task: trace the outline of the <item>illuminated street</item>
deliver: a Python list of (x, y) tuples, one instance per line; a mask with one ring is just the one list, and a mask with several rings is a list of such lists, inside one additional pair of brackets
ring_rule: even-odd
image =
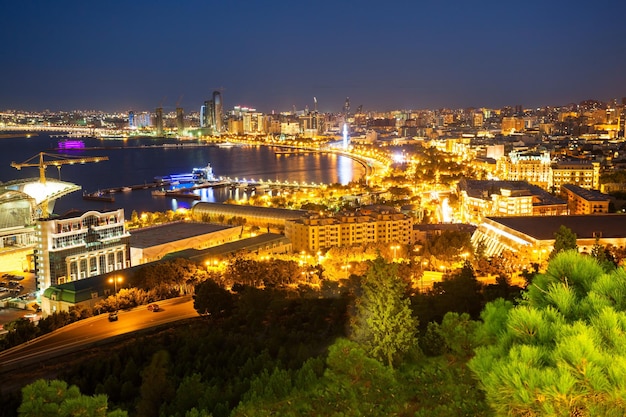
[(91, 318), (79, 321), (27, 343), (0, 353), (1, 372), (3, 373), (31, 363), (41, 362), (72, 353), (115, 337), (126, 334), (180, 320), (197, 317), (197, 313), (193, 308), (193, 302), (191, 296), (159, 302), (160, 309), (157, 313), (149, 311), (144, 305), (128, 311), (119, 311), (119, 321), (109, 322), (107, 313)]

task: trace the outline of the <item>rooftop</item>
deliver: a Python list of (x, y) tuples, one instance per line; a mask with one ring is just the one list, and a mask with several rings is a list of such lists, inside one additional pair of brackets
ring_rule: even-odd
[(232, 226), (225, 226), (216, 224), (187, 222), (174, 222), (163, 225), (156, 226), (135, 230), (131, 230), (130, 246), (136, 248), (145, 248), (152, 247), (168, 243), (211, 233), (231, 228)]
[(198, 261), (207, 257), (222, 257), (245, 250), (253, 251), (257, 249), (266, 247), (267, 245), (275, 242), (285, 244), (290, 241), (283, 234), (266, 233), (257, 236), (240, 240), (201, 250), (195, 249), (187, 249), (167, 255), (164, 259), (183, 257), (191, 260)]
[(560, 186), (570, 191), (576, 195), (588, 201), (610, 201), (611, 197), (598, 191), (586, 189), (576, 185), (572, 184), (565, 184)]
[(562, 225), (570, 229), (576, 234), (578, 239), (592, 239), (598, 236), (604, 238), (622, 238), (626, 237), (626, 215), (614, 214), (605, 214), (601, 215), (583, 215), (561, 216), (530, 216), (508, 217), (488, 217), (492, 222), (499, 223), (509, 228), (520, 232), (539, 240), (550, 240), (554, 239), (554, 234), (558, 229)]

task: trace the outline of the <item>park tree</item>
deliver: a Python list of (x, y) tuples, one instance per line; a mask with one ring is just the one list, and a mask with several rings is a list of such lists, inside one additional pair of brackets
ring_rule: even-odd
[(626, 399), (626, 329), (626, 270), (619, 268), (606, 273), (594, 258), (572, 250), (561, 252), (552, 259), (544, 273), (536, 276), (524, 294), (523, 300), (515, 307), (509, 302), (499, 300), (488, 304), (482, 313), (483, 324), (480, 331), (484, 345), (476, 349), (476, 355), (468, 364), (480, 381), (489, 403), (498, 415), (521, 416), (623, 416)]
[(194, 309), (201, 315), (206, 315), (212, 318), (220, 318), (226, 316), (232, 312), (234, 305), (233, 295), (228, 291), (212, 280), (207, 280), (197, 284), (195, 287), (195, 292), (193, 296), (194, 304)]
[(352, 321), (352, 339), (360, 344), (370, 356), (392, 367), (406, 353), (416, 345), (416, 333), (418, 322), (412, 315), (410, 301), (405, 295), (405, 285), (398, 276), (396, 264), (387, 264), (382, 257), (370, 262), (370, 266), (362, 282), (362, 293), (357, 299), (355, 316)]
[(128, 413), (118, 410), (108, 412), (107, 395), (98, 395), (92, 396), (82, 395), (76, 385), (69, 386), (65, 381), (57, 380), (48, 381), (41, 379), (22, 388), (22, 402), (18, 409), (18, 416), (23, 417), (125, 417)]
[(552, 252), (550, 254), (549, 259), (553, 258), (560, 252), (572, 249), (577, 249), (577, 236), (572, 230), (562, 224), (554, 234), (555, 240)]

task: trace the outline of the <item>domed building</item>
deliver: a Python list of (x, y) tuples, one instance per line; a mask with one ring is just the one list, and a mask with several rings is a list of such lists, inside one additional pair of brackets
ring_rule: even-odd
[(78, 191), (81, 187), (72, 183), (51, 179), (43, 183), (37, 178), (29, 178), (0, 183), (0, 271), (7, 271), (25, 269), (24, 263), (27, 253), (33, 250), (36, 240), (36, 220), (42, 217), (47, 217), (52, 213), (55, 200), (74, 191)]

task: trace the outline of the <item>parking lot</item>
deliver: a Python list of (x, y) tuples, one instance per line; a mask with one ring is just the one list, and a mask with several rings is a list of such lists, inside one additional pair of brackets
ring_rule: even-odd
[[(32, 314), (36, 313), (37, 301), (35, 295), (36, 286), (34, 274), (20, 271), (0, 272), (0, 326), (28, 315), (31, 315), (25, 318), (33, 319)], [(9, 307), (9, 302), (25, 306), (25, 309)]]

